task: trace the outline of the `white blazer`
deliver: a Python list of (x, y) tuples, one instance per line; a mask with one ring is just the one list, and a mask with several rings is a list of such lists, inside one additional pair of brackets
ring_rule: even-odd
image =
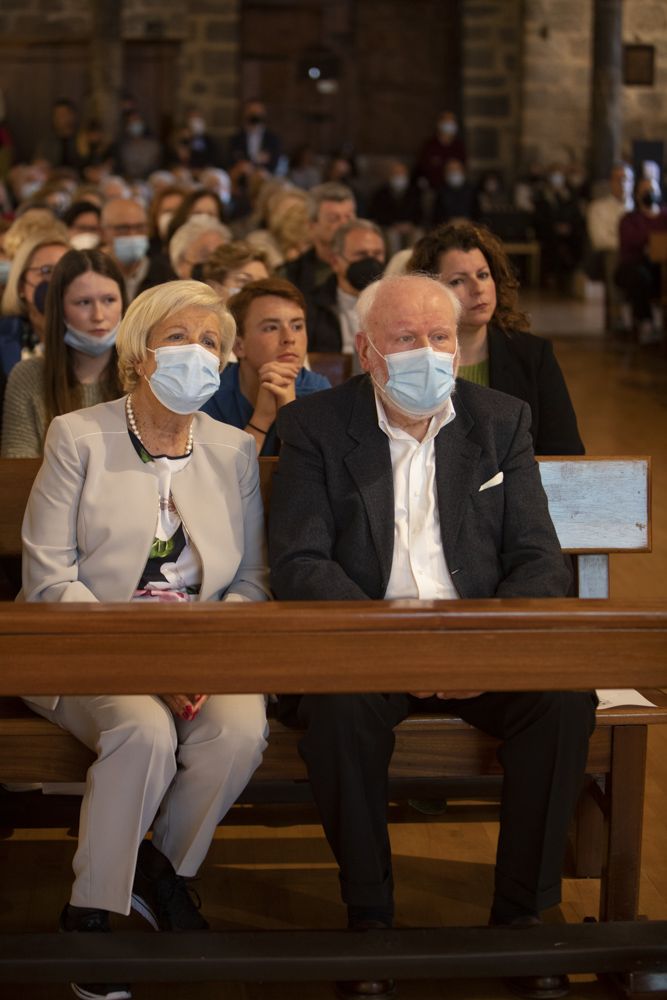
[[(121, 602), (130, 601), (146, 564), (155, 535), (159, 502), (157, 478), (138, 456), (127, 433), (124, 398), (59, 416), (52, 421), (45, 442), (43, 463), (34, 482), (23, 521), (23, 589), (19, 599), (30, 601)], [(172, 476), (171, 491), (182, 522), (202, 560), (202, 580), (199, 600), (266, 600), (269, 596), (263, 513), (255, 442), (248, 434), (199, 412), (194, 415), (192, 457), (184, 468)], [(57, 696), (30, 699), (47, 708), (55, 708)]]

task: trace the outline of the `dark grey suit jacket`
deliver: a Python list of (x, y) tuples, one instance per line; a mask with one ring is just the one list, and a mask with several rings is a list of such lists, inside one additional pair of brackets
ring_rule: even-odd
[[(305, 600), (383, 599), (391, 571), (394, 536), (394, 507), (392, 471), (388, 439), (379, 427), (372, 384), (364, 374), (336, 388), (298, 400), (279, 411), (278, 430), (282, 443), (279, 465), (273, 481), (270, 521), (270, 557), (273, 589), (278, 599)], [(454, 399), (456, 418), (440, 430), (435, 442), (438, 503), (444, 553), (456, 588), (462, 598), (565, 596), (570, 580), (549, 514), (530, 438), (530, 411), (525, 402), (460, 380)], [(502, 471), (503, 482), (480, 492), (480, 487)]]

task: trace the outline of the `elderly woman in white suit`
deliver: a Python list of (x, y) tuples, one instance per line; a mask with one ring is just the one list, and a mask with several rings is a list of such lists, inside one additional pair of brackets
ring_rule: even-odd
[[(192, 281), (175, 281), (147, 290), (133, 302), (122, 323), (116, 342), (121, 374), (128, 396), (55, 418), (47, 434), (43, 463), (30, 496), (23, 525), (23, 598), (29, 601), (254, 601), (268, 599), (263, 518), (255, 444), (250, 436), (196, 411), (215, 392), (236, 333), (233, 319), (208, 286)], [(61, 928), (74, 931), (108, 930), (109, 911), (127, 915), (133, 906), (160, 930), (206, 929), (185, 880), (195, 875), (206, 854), (218, 822), (237, 798), (261, 760), (267, 734), (264, 696), (186, 694), (171, 696), (69, 696), (29, 699), (29, 706), (76, 736), (99, 755), (88, 771), (70, 901), (62, 913)], [(86, 1000), (131, 997), (126, 984), (72, 984), (75, 993)], [(152, 842), (143, 838), (153, 823)]]

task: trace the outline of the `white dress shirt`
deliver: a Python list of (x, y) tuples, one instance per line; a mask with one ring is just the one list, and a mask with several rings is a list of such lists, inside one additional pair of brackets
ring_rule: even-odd
[(589, 202), (587, 210), (587, 229), (592, 248), (596, 251), (619, 251), (619, 222), (626, 212), (632, 210), (624, 203), (612, 195), (612, 193)]
[(355, 354), (355, 336), (360, 328), (356, 307), (358, 302), (358, 295), (353, 295), (337, 287), (337, 308), (341, 332), (341, 352), (345, 354)]
[(455, 419), (455, 410), (450, 398), (443, 414), (432, 417), (425, 438), (420, 442), (406, 432), (390, 424), (381, 400), (376, 392), (376, 403), (379, 427), (388, 437), (391, 457), (394, 492), (394, 545), (391, 571), (385, 595), (386, 599), (408, 598), (431, 599), (459, 598), (446, 562), (442, 544), (435, 472), (436, 462), (434, 441), (441, 428)]

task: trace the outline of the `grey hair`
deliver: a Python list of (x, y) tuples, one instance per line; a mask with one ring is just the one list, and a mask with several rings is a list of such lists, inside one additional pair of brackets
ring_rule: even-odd
[(362, 331), (366, 329), (369, 315), (374, 305), (380, 289), (391, 287), (402, 287), (409, 288), (415, 281), (426, 282), (432, 285), (434, 290), (444, 293), (449, 300), (452, 306), (457, 327), (461, 315), (462, 307), (452, 290), (431, 275), (418, 272), (406, 275), (397, 274), (383, 277), (373, 282), (362, 291), (356, 303), (356, 312), (359, 323), (359, 327)]
[(333, 238), (331, 247), (333, 252), (338, 256), (342, 256), (344, 251), (346, 238), (349, 233), (356, 230), (362, 230), (372, 232), (379, 236), (384, 246), (384, 237), (382, 231), (378, 225), (370, 220), (360, 218), (356, 218), (351, 220), (336, 231)]
[(206, 232), (212, 231), (220, 234), (226, 242), (231, 241), (231, 233), (229, 229), (213, 216), (205, 218), (190, 219), (177, 229), (169, 242), (169, 254), (171, 265), (175, 270), (185, 255), (189, 245)]
[(338, 203), (350, 200), (356, 204), (356, 199), (353, 191), (347, 186), (337, 182), (326, 182), (315, 186), (308, 192), (309, 196), (309, 215), (310, 221), (316, 221), (318, 217), (320, 208), (323, 202), (329, 201)]

